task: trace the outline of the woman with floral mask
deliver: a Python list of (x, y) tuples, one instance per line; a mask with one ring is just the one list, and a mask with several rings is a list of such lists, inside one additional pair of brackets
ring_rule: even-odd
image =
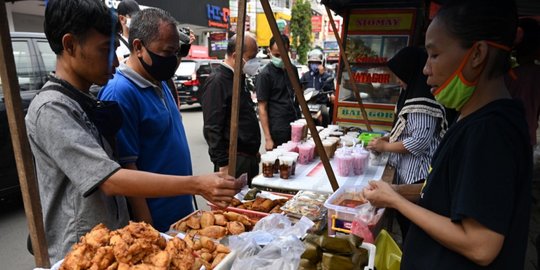
[(516, 8), (514, 1), (468, 0), (447, 1), (438, 13), (426, 32), (426, 47), (429, 56), (423, 71), (435, 97), (444, 106), (457, 109), (460, 113), (459, 119), (446, 133), (434, 155), (431, 165), (432, 169), (419, 193), (420, 197), (418, 205), (408, 201), (389, 185), (381, 181), (371, 182), (362, 194), (375, 206), (395, 208), (412, 222), (404, 246), (400, 269), (523, 269), (527, 238), (531, 198), (530, 191), (532, 171), (532, 159), (527, 126), (522, 106), (511, 99), (504, 83), (504, 75), (509, 69), (509, 48), (513, 43), (517, 26)]

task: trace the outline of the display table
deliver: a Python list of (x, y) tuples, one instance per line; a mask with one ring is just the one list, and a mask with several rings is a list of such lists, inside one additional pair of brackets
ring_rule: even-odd
[[(307, 190), (319, 192), (325, 192), (332, 193), (333, 191), (322, 163), (318, 157), (310, 163), (305, 165), (301, 164), (296, 164), (296, 173), (288, 179), (283, 179), (279, 178), (279, 174), (274, 173), (274, 177), (270, 178), (265, 177), (261, 174), (252, 179), (252, 185), (262, 190), (289, 193), (294, 194), (299, 190)], [(347, 177), (339, 176), (334, 169), (339, 186), (350, 185), (366, 185), (371, 180), (378, 180), (383, 179), (388, 182), (391, 182), (393, 177), (393, 170), (386, 172), (388, 158), (388, 154), (381, 154), (380, 166), (373, 166), (369, 165), (362, 175), (352, 175)], [(336, 168), (335, 162), (332, 158), (330, 161), (332, 167)]]

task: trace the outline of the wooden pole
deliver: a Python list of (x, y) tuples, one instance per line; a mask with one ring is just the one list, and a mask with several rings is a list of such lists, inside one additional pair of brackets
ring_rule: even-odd
[(243, 50), (245, 31), (246, 0), (238, 0), (238, 15), (236, 36), (235, 57), (232, 103), (231, 114), (230, 132), (229, 153), (228, 172), (230, 176), (235, 177), (236, 173), (238, 127), (240, 94), (242, 83), (243, 74), (242, 70), (243, 62)]
[(37, 267), (49, 268), (50, 264), (42, 216), (40, 198), (38, 186), (36, 179), (30, 146), (27, 138), (19, 86), (16, 71), (13, 53), (4, 0), (0, 0), (0, 76), (2, 84), (9, 126), (18, 173), (19, 180), (23, 198), (24, 206), (34, 253), (35, 262)]
[(335, 37), (337, 42), (340, 49), (340, 55), (345, 65), (347, 71), (352, 82), (353, 92), (357, 100), (361, 110), (362, 115), (365, 121), (368, 131), (372, 131), (372, 129), (369, 121), (368, 116), (361, 98), (360, 93), (357, 87), (355, 78), (354, 78), (350, 64), (346, 56), (346, 53), (344, 49), (343, 44), (336, 27), (333, 17), (329, 8), (325, 6)]
[(303, 90), (300, 84), (299, 79), (293, 70), (294, 68), (289, 57), (288, 53), (282, 40), (280, 37), (281, 35), (278, 29), (275, 18), (268, 0), (260, 0), (261, 3), (273, 34), (289, 78), (291, 82), (303, 114), (307, 122), (308, 127), (316, 145), (316, 148), (324, 167), (333, 190), (336, 191), (339, 187), (334, 173), (328, 158), (326, 154), (319, 135), (306, 102), (303, 95)]

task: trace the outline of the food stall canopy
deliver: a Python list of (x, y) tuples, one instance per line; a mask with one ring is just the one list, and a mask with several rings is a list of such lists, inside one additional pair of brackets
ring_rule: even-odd
[[(321, 3), (325, 5), (331, 9), (335, 12), (341, 15), (346, 11), (351, 8), (369, 7), (369, 5), (376, 4), (379, 8), (382, 5), (387, 5), (390, 7), (398, 7), (404, 5), (419, 4), (423, 2), (434, 2), (438, 4), (444, 4), (447, 0), (421, 1), (423, 0), (322, 0)], [(536, 0), (516, 0), (518, 11), (519, 16), (540, 16), (540, 1)]]

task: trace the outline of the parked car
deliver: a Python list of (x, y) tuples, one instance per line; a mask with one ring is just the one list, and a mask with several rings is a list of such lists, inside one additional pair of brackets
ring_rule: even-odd
[[(50, 47), (44, 34), (36, 33), (12, 32), (11, 37), (16, 71), (20, 88), (20, 93), (22, 101), (22, 107), (25, 115), (31, 101), (39, 90), (47, 80), (50, 73), (55, 70), (56, 60), (56, 56)], [(20, 190), (16, 167), (5, 106), (2, 82), (0, 78), (0, 198), (12, 195), (18, 194)]]
[(200, 103), (200, 98), (202, 95), (199, 91), (206, 79), (212, 72), (223, 60), (211, 59), (183, 59), (175, 73), (174, 82), (178, 92), (178, 94), (181, 104), (186, 104), (190, 105), (196, 103)]

